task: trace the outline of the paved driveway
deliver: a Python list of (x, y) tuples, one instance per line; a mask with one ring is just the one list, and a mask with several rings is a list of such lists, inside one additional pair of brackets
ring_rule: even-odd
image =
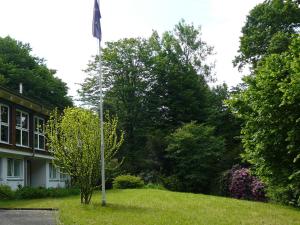
[(55, 225), (56, 223), (56, 211), (38, 210), (0, 210), (0, 225)]

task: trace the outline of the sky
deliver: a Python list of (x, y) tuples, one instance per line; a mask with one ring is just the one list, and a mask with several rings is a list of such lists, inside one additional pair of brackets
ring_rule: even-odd
[[(217, 80), (217, 84), (225, 82), (230, 87), (239, 83), (243, 74), (233, 67), (232, 62), (239, 46), (240, 31), (246, 21), (246, 17), (252, 8), (263, 1), (258, 0), (151, 0), (100, 0), (101, 21), (103, 44), (107, 41), (115, 41), (122, 38), (133, 37), (149, 37), (154, 29), (161, 34), (165, 31), (172, 30), (177, 23), (182, 19), (197, 26), (202, 26), (202, 39), (214, 48), (215, 54), (212, 58), (216, 61), (215, 71)], [(48, 67), (57, 70), (57, 76), (67, 83), (69, 90), (69, 95), (76, 97), (76, 91), (87, 75), (83, 72), (92, 55), (97, 54), (98, 50), (97, 40), (92, 35), (92, 19), (94, 0), (0, 0), (0, 37), (8, 36), (25, 43), (29, 43), (33, 50), (31, 54), (45, 59)]]

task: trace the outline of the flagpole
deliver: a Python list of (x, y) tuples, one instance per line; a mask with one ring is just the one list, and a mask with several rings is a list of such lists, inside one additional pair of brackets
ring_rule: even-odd
[(102, 40), (98, 39), (99, 43), (99, 80), (100, 98), (99, 108), (100, 118), (100, 138), (101, 162), (101, 178), (102, 194), (102, 198), (101, 205), (104, 206), (106, 205), (106, 201), (105, 184), (105, 169), (104, 150), (104, 144), (103, 121), (103, 100), (102, 81), (102, 63), (101, 59), (102, 54), (101, 47), (101, 41)]

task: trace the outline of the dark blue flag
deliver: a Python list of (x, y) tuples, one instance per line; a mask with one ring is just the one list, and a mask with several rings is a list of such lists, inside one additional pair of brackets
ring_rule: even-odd
[(93, 26), (92, 33), (93, 31), (93, 36), (99, 39), (100, 42), (102, 37), (102, 36), (100, 20), (101, 16), (99, 8), (99, 5), (97, 0), (95, 0), (94, 3), (93, 21)]

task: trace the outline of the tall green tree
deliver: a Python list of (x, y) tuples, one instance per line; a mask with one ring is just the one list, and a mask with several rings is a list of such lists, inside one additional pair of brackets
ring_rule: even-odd
[(240, 46), (238, 51), (239, 53), (234, 60), (234, 64), (240, 68), (248, 64), (253, 68), (255, 68), (259, 60), (263, 58), (265, 55), (269, 55), (275, 53), (280, 53), (286, 51), (291, 42), (293, 34), (299, 33), (300, 29), (300, 14), (299, 1), (291, 0), (266, 0), (252, 9), (247, 17), (246, 23), (242, 29), (242, 35), (240, 39)]
[[(119, 154), (125, 157), (124, 166), (129, 172), (136, 173), (146, 169), (152, 170), (154, 165), (161, 164), (156, 161), (162, 159), (164, 144), (162, 138), (183, 124), (192, 120), (202, 122), (206, 120), (208, 102), (206, 98), (209, 88), (206, 82), (211, 76), (212, 65), (207, 63), (206, 59), (212, 54), (212, 48), (201, 39), (200, 29), (181, 21), (173, 31), (166, 32), (160, 37), (155, 31), (149, 39), (134, 38), (130, 39), (123, 39), (116, 42), (109, 42), (103, 50), (103, 70), (105, 89), (104, 106), (118, 116), (121, 128), (125, 131), (125, 143)], [(88, 66), (87, 72), (91, 75), (85, 81), (79, 91), (83, 102), (93, 107), (97, 105), (98, 98), (97, 75), (97, 57)], [(157, 148), (153, 146), (161, 146)]]
[(72, 101), (68, 94), (68, 89), (66, 84), (60, 79), (54, 76), (55, 74), (55, 70), (48, 69), (44, 60), (31, 55), (31, 49), (29, 44), (25, 44), (19, 41), (17, 41), (9, 37), (1, 38), (0, 36), (0, 85), (18, 92), (19, 83), (23, 83), (24, 87), (24, 95), (51, 107), (57, 107), (61, 109), (72, 105)]
[(273, 54), (264, 58), (258, 65), (254, 72), (255, 76), (245, 76), (244, 81), (246, 88), (231, 97), (229, 104), (234, 112), (245, 122), (242, 128), (243, 144), (245, 151), (242, 157), (249, 162), (256, 174), (266, 182), (269, 188), (269, 195), (274, 198), (283, 202), (300, 206), (300, 139), (299, 114), (300, 88), (300, 36), (296, 34), (288, 50), (279, 54)]
[(196, 124), (194, 121), (179, 128), (168, 137), (168, 147), (166, 148), (167, 156), (172, 164), (171, 168), (169, 172), (170, 176), (168, 185), (173, 189), (179, 191), (197, 192), (208, 193), (210, 190), (210, 186), (220, 170), (219, 166), (224, 150), (224, 140), (220, 137), (216, 137), (214, 134), (214, 128), (210, 126)]

